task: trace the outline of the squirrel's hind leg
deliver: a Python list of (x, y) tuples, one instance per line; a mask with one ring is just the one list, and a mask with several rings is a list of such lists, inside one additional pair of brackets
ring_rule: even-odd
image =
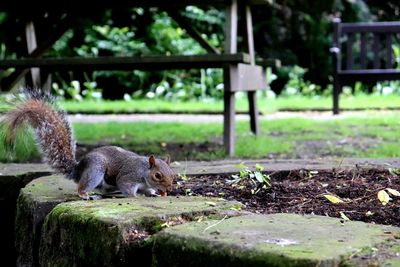
[(86, 200), (93, 199), (94, 199), (93, 196), (89, 196), (89, 192), (90, 193), (97, 187), (102, 184), (106, 170), (106, 168), (104, 164), (98, 164), (98, 162), (95, 163), (97, 164), (88, 164), (82, 174), (78, 183), (78, 191), (79, 197)]

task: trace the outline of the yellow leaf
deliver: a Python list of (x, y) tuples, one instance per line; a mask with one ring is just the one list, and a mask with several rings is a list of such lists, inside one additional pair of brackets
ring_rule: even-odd
[(213, 206), (213, 207), (217, 205), (215, 202), (209, 201), (205, 203), (209, 205), (209, 206)]
[(340, 211), (339, 214), (340, 212), (340, 216), (343, 220), (348, 221), (350, 220), (344, 213)]
[(391, 194), (395, 196), (400, 196), (400, 192), (394, 189), (390, 188), (386, 188), (387, 191)]
[(365, 215), (367, 216), (371, 216), (375, 214), (374, 213), (370, 211), (367, 211)]
[(380, 190), (377, 195), (377, 196), (379, 200), (382, 204), (384, 207), (391, 199), (390, 197), (385, 190)]
[(330, 202), (335, 204), (339, 203), (343, 203), (344, 201), (337, 197), (332, 195), (326, 194), (323, 196), (328, 199)]

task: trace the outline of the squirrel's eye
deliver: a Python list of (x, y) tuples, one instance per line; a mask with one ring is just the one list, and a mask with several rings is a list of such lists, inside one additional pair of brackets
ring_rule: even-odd
[(161, 179), (162, 178), (161, 173), (157, 172), (155, 174), (155, 178), (157, 179)]

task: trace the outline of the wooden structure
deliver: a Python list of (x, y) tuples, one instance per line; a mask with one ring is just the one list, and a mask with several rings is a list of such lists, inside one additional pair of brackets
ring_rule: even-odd
[(363, 23), (341, 23), (340, 19), (336, 18), (333, 22), (334, 29), (333, 46), (330, 51), (333, 55), (333, 114), (339, 114), (339, 96), (344, 85), (351, 84), (357, 81), (367, 81), (400, 80), (400, 69), (396, 67), (394, 62), (392, 45), (400, 33), (400, 22), (385, 22)]
[[(53, 20), (51, 28), (43, 29), (35, 29), (35, 19), (28, 16), (24, 33), (27, 43), (28, 54), (15, 60), (0, 60), (0, 69), (15, 68), (15, 72), (9, 78), (6, 86), (11, 87), (24, 75), (31, 75), (32, 85), (36, 87), (50, 87), (49, 77), (52, 71), (61, 70), (70, 70), (75, 71), (88, 69), (93, 70), (157, 70), (203, 68), (224, 68), (224, 145), (228, 155), (233, 157), (235, 150), (235, 91), (247, 91), (249, 104), (250, 125), (251, 131), (255, 134), (259, 133), (258, 112), (256, 101), (256, 90), (266, 89), (266, 80), (263, 67), (256, 64), (253, 36), (251, 5), (266, 4), (268, 0), (250, 0), (246, 1), (236, 0), (175, 1), (168, 3), (159, 0), (125, 1), (114, 3), (107, 3), (88, 0), (83, 2), (78, 0), (62, 1), (46, 4), (47, 8), (33, 4), (26, 3), (32, 6), (32, 10), (28, 10), (37, 14), (44, 14), (53, 18), (60, 14), (57, 21)], [(77, 16), (84, 16), (85, 12), (98, 12), (106, 8), (125, 8), (129, 6), (158, 7), (164, 10), (193, 38), (209, 53), (204, 55), (190, 55), (121, 57), (75, 58), (41, 58), (42, 53), (54, 44), (63, 34), (67, 30), (78, 26), (74, 22)], [(226, 9), (225, 36), (225, 47), (222, 53), (208, 43), (190, 24), (177, 10), (188, 5), (213, 5)], [(245, 45), (243, 51), (238, 52), (238, 32), (241, 28)], [(47, 30), (46, 39), (38, 40), (36, 33), (40, 30)]]

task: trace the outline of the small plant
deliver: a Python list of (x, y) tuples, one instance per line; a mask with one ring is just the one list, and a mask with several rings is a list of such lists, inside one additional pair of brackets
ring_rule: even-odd
[(87, 81), (83, 83), (84, 88), (81, 90), (81, 86), (80, 81), (74, 80), (68, 85), (64, 82), (60, 87), (58, 83), (52, 83), (52, 88), (56, 96), (63, 100), (67, 96), (72, 99), (78, 101), (82, 101), (83, 99), (88, 100), (102, 100), (102, 89), (97, 88), (97, 83), (94, 81)]
[(236, 167), (240, 169), (239, 174), (231, 175), (230, 178), (226, 180), (227, 183), (242, 190), (245, 188), (245, 183), (250, 183), (252, 186), (251, 192), (253, 195), (257, 194), (260, 190), (269, 188), (271, 185), (271, 179), (269, 175), (262, 173), (264, 169), (261, 165), (255, 163), (255, 170), (250, 170), (250, 168), (242, 163), (236, 166)]

